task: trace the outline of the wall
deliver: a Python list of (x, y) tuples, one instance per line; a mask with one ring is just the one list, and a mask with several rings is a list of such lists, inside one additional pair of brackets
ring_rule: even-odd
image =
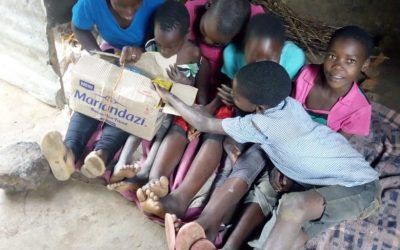
[(26, 0), (22, 1), (12, 0), (0, 1), (0, 39), (0, 79), (22, 88), (40, 100), (52, 106), (63, 107), (65, 101), (61, 82), (59, 76), (59, 71), (58, 62), (55, 51), (55, 47), (52, 27), (57, 24), (69, 21), (71, 17), (71, 8), (75, 1), (71, 0), (58, 1), (52, 0)]
[(42, 101), (53, 106), (63, 106), (63, 96), (60, 82), (58, 76), (53, 69), (50, 62), (50, 47), (48, 41), (48, 30), (45, 9), (41, 0), (27, 0), (25, 1), (0, 1), (0, 37), (3, 37), (0, 41), (0, 79), (17, 86), (25, 90)]
[(359, 25), (365, 28), (379, 40), (383, 43), (384, 49), (390, 53), (399, 52), (400, 34), (400, 20), (399, 16), (400, 10), (400, 1), (396, 0), (337, 0), (333, 1), (321, 0), (281, 0), (294, 10), (301, 16), (324, 22), (324, 23), (338, 27), (351, 24)]

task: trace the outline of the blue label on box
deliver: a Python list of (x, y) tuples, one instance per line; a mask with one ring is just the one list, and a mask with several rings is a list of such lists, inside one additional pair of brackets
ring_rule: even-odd
[(80, 86), (88, 90), (89, 90), (93, 91), (95, 88), (96, 87), (92, 84), (82, 80), (80, 80)]

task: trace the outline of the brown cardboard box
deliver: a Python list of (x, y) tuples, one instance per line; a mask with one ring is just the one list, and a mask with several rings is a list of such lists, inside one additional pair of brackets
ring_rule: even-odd
[[(144, 139), (151, 140), (160, 126), (165, 114), (160, 106), (160, 98), (154, 88), (150, 79), (140, 74), (119, 67), (97, 57), (93, 56), (82, 56), (72, 70), (72, 79), (71, 88), (70, 105), (73, 110), (84, 114), (101, 121), (106, 120), (107, 123)], [(145, 71), (149, 70), (155, 76), (165, 76), (165, 69), (176, 61), (176, 57), (168, 59), (162, 58), (159, 53), (153, 52), (143, 53), (140, 63), (141, 67), (146, 66)], [(177, 83), (173, 83), (171, 91), (189, 105), (193, 104), (197, 93), (197, 89), (192, 87)], [(170, 110), (167, 112), (176, 114), (175, 110)]]

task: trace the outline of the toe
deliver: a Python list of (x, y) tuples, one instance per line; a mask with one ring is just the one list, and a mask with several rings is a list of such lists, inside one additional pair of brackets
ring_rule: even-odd
[(146, 195), (140, 187), (139, 190), (138, 188), (136, 195), (137, 193), (137, 197), (139, 201), (139, 202), (143, 202), (146, 201), (147, 197)]

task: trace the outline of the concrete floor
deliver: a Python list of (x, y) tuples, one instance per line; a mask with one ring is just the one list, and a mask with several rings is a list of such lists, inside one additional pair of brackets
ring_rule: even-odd
[[(0, 189), (0, 249), (36, 250), (49, 249), (53, 250), (124, 249), (139, 249), (154, 250), (165, 249), (164, 228), (145, 218), (135, 206), (116, 193), (108, 191), (105, 187), (97, 184), (88, 184), (75, 180), (64, 182), (58, 182), (52, 179), (48, 184), (36, 191), (8, 195)], [(64, 133), (68, 123), (68, 115), (56, 109), (51, 108), (35, 99), (24, 92), (4, 82), (0, 82), (0, 113), (3, 117), (0, 121), (0, 148), (17, 141), (39, 141), (43, 133), (51, 129), (57, 129)]]

